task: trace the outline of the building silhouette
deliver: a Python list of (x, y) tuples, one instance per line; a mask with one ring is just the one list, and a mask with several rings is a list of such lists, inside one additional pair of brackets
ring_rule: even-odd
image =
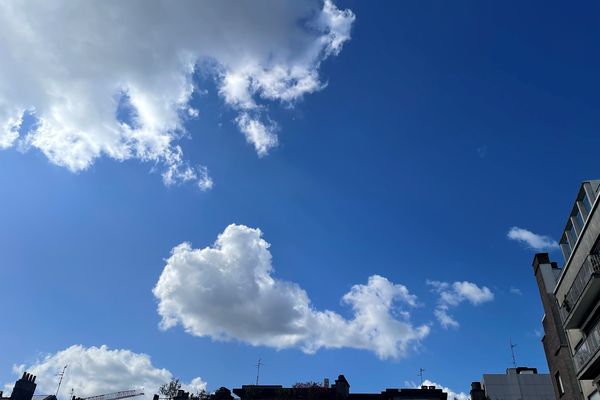
[(37, 386), (35, 382), (36, 378), (34, 375), (24, 372), (22, 377), (16, 381), (11, 394), (10, 397), (3, 397), (3, 393), (4, 392), (0, 391), (0, 400), (57, 400), (55, 395), (34, 395)]
[(339, 375), (334, 384), (330, 386), (325, 382), (323, 385), (317, 385), (305, 387), (283, 387), (279, 385), (245, 385), (240, 388), (233, 389), (233, 393), (238, 396), (241, 400), (447, 400), (447, 394), (434, 386), (423, 386), (417, 389), (387, 389), (379, 393), (350, 393), (350, 385), (343, 375)]

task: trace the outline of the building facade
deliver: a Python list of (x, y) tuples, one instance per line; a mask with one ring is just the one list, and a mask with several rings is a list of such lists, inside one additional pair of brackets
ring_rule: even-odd
[(554, 292), (561, 271), (556, 263), (551, 262), (547, 253), (541, 253), (534, 256), (533, 267), (534, 273), (539, 290), (544, 312), (542, 322), (544, 333), (542, 341), (555, 393), (556, 399), (580, 400), (584, 398), (575, 371), (565, 332), (563, 328), (557, 301)]
[[(598, 208), (600, 189), (600, 179), (582, 182), (560, 239), (560, 247), (564, 257), (564, 265), (562, 269), (556, 269), (546, 273), (547, 279), (542, 279), (543, 284), (550, 286), (552, 275), (556, 280), (553, 292), (558, 307), (558, 319), (549, 307), (544, 306), (546, 314), (544, 321), (545, 336), (549, 342), (557, 339), (551, 338), (553, 326), (559, 319), (558, 324), (565, 336), (573, 369), (573, 373), (577, 380), (584, 399), (600, 400), (598, 388), (600, 380), (600, 212)], [(555, 387), (562, 384), (563, 391), (573, 390), (569, 369), (562, 366), (565, 357), (556, 358), (552, 354), (552, 349), (560, 350), (556, 343), (548, 343), (548, 349), (544, 343), (550, 369), (560, 373), (554, 377)], [(545, 254), (538, 254), (534, 260), (534, 272), (537, 264), (543, 270), (549, 271), (548, 264), (552, 265)], [(541, 293), (547, 291), (547, 286), (543, 289), (538, 278)], [(562, 393), (559, 398), (571, 398)], [(560, 331), (557, 335), (560, 343), (561, 337)], [(544, 304), (544, 293), (541, 300)]]
[(536, 368), (520, 367), (507, 369), (506, 374), (484, 374), (481, 382), (473, 382), (471, 386), (471, 400), (555, 400), (555, 395), (551, 379), (549, 374), (538, 374)]

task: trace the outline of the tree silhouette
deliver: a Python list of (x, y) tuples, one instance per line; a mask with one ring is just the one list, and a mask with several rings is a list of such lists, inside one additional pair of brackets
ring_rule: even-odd
[(160, 394), (170, 399), (171, 399), (177, 395), (178, 390), (182, 389), (181, 388), (181, 384), (179, 380), (180, 379), (173, 379), (168, 383), (166, 383), (160, 386), (159, 391)]

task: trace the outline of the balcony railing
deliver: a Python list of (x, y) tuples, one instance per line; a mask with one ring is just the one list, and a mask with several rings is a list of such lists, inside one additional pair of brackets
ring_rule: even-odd
[(560, 312), (563, 322), (565, 322), (575, 307), (578, 301), (592, 277), (596, 274), (600, 274), (600, 255), (592, 254), (587, 257), (577, 275), (575, 278), (571, 287), (567, 293), (560, 306)]
[(579, 374), (583, 368), (593, 357), (597, 353), (600, 348), (600, 322), (598, 322), (590, 332), (578, 349), (576, 351), (574, 357), (574, 361), (577, 373)]

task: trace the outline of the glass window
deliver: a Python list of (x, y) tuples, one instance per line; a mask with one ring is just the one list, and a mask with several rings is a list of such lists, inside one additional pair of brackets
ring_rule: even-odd
[(575, 218), (577, 222), (579, 225), (580, 230), (583, 229), (583, 228), (585, 221), (584, 221), (582, 216), (581, 213), (577, 212), (575, 216)]
[(584, 194), (583, 198), (581, 200), (583, 203), (585, 208), (588, 213), (591, 211), (592, 206), (588, 197)]
[(562, 396), (564, 393), (564, 388), (561, 377), (559, 372), (558, 371), (555, 375), (556, 384), (559, 391), (559, 394)]

